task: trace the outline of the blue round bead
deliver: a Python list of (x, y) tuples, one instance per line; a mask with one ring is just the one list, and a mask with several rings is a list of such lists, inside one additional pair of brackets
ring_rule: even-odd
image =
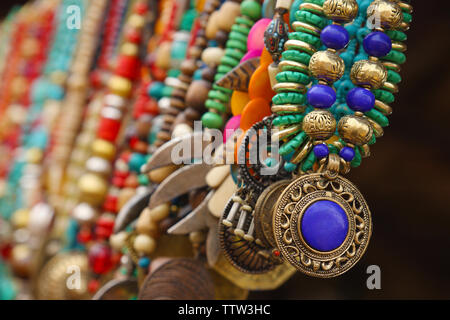
[(364, 50), (371, 56), (380, 57), (386, 56), (390, 52), (392, 48), (392, 43), (390, 38), (384, 32), (376, 31), (369, 34), (364, 38), (363, 43)]
[(354, 159), (355, 155), (355, 152), (353, 148), (349, 147), (343, 147), (340, 152), (340, 157), (342, 157), (345, 161), (350, 162)]
[(342, 49), (346, 47), (349, 41), (349, 36), (348, 32), (345, 28), (340, 25), (331, 24), (326, 27), (322, 30), (320, 38), (324, 45), (330, 48), (338, 50)]
[(328, 146), (325, 144), (317, 144), (313, 149), (314, 155), (315, 153), (316, 158), (320, 159), (324, 158), (328, 156), (329, 152)]
[(333, 201), (327, 200), (320, 200), (315, 202), (306, 209), (301, 220), (301, 229), (302, 237), (311, 248), (323, 252), (331, 251), (339, 247), (344, 241), (348, 234), (349, 224), (348, 218), (344, 209), (340, 205)]
[(364, 88), (356, 87), (349, 91), (346, 98), (347, 103), (350, 108), (354, 111), (366, 112), (370, 111), (374, 107), (375, 101), (375, 97), (373, 93), (369, 90)]
[(138, 263), (141, 268), (145, 269), (149, 267), (150, 263), (150, 259), (147, 257), (143, 257), (139, 259)]
[(128, 166), (129, 164), (129, 169), (134, 172), (139, 173), (142, 166), (143, 165), (146, 163), (146, 156), (142, 154), (138, 153), (133, 153), (130, 158), (129, 161)]
[(307, 93), (307, 97), (308, 103), (312, 106), (316, 108), (329, 108), (335, 103), (336, 99), (336, 93), (332, 87), (326, 85), (318, 84), (311, 87)]

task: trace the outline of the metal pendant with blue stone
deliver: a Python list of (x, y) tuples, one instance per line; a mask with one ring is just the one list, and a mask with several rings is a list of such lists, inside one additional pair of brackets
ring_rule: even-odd
[(343, 274), (356, 264), (366, 250), (372, 232), (371, 214), (365, 200), (357, 188), (348, 180), (340, 176), (331, 177), (323, 173), (314, 173), (302, 176), (294, 181), (283, 191), (274, 208), (273, 223), (273, 229), (275, 240), (283, 258), (300, 271), (311, 276), (323, 278), (330, 278)]

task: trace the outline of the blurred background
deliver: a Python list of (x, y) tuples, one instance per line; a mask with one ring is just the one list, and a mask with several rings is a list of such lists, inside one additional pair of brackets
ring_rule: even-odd
[[(339, 278), (328, 280), (310, 278), (298, 273), (280, 288), (269, 292), (252, 292), (249, 298), (254, 299), (450, 299), (450, 100), (450, 3), (443, 0), (411, 1), (414, 8), (412, 28), (408, 33), (407, 63), (403, 66), (401, 74), (403, 80), (393, 106), (394, 112), (390, 118), (390, 127), (385, 130), (385, 135), (371, 149), (372, 157), (363, 160), (362, 166), (352, 171), (347, 177), (358, 186), (370, 206), (373, 222), (373, 235), (366, 253), (357, 266)], [(366, 284), (369, 275), (366, 271), (369, 265), (378, 265), (381, 270), (381, 290), (368, 290)], [(0, 5), (0, 14), (3, 18), (15, 4), (24, 4), (26, 0), (1, 0)]]

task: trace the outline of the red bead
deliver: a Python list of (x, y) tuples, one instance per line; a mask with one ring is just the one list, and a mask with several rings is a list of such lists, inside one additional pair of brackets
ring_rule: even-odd
[(140, 43), (142, 39), (142, 35), (141, 34), (138, 30), (134, 29), (129, 29), (126, 34), (126, 40), (133, 43), (138, 44)]
[(119, 177), (115, 176), (117, 177), (114, 177), (112, 181), (113, 185), (119, 188), (123, 188), (123, 186), (124, 188), (125, 178)]
[(108, 195), (104, 203), (103, 208), (107, 211), (115, 213), (117, 212), (117, 197), (112, 195)]
[(100, 138), (109, 141), (114, 142), (116, 139), (119, 133), (121, 125), (121, 121), (113, 119), (105, 118), (102, 117), (100, 121), (98, 130), (97, 135)]
[(131, 79), (136, 79), (139, 73), (140, 62), (138, 58), (134, 56), (132, 56), (120, 55), (118, 59), (116, 70), (116, 74), (123, 77)]
[(111, 255), (111, 248), (105, 244), (99, 243), (95, 243), (89, 250), (88, 258), (90, 267), (95, 273), (100, 274), (105, 274), (110, 271), (112, 266)]
[(273, 253), (276, 257), (279, 257), (280, 255), (280, 251), (276, 250), (274, 250)]
[(144, 15), (148, 10), (148, 5), (143, 2), (139, 2), (138, 4), (137, 2), (134, 8), (134, 11), (139, 14), (142, 15)]
[(88, 289), (89, 293), (94, 294), (96, 293), (100, 286), (100, 282), (96, 279), (91, 279), (88, 284)]
[(83, 228), (78, 232), (77, 237), (77, 241), (83, 244), (85, 244), (92, 240), (92, 234), (90, 229), (88, 228)]

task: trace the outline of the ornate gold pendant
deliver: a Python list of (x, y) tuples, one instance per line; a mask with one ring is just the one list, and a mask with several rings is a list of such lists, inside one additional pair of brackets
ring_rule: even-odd
[(365, 200), (357, 188), (349, 181), (340, 176), (328, 178), (322, 173), (315, 173), (302, 176), (294, 181), (283, 191), (276, 204), (273, 213), (273, 226), (274, 238), (283, 258), (300, 271), (311, 276), (323, 278), (330, 278), (343, 274), (356, 264), (365, 252), (370, 239), (372, 227), (371, 220), (371, 214)]

